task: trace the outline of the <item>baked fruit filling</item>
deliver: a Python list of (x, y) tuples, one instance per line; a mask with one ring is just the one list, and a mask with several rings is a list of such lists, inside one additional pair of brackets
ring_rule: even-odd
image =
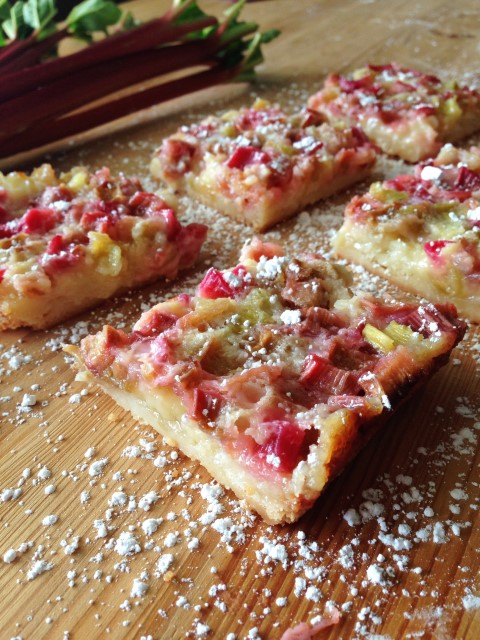
[(106, 325), (101, 332), (83, 339), (81, 349), (66, 347), (84, 369), (123, 405), (178, 443), (187, 454), (200, 460), (219, 481), (227, 485), (270, 522), (294, 521), (314, 502), (328, 480), (337, 474), (399, 402), (420, 382), (448, 360), (449, 353), (466, 331), (452, 306), (386, 304), (369, 297), (351, 296), (345, 271), (310, 253), (288, 258), (279, 246), (255, 240), (242, 251), (240, 265), (225, 271), (209, 269), (194, 296), (182, 295), (159, 304), (142, 315), (129, 334)]
[(32, 326), (38, 328), (47, 326), (124, 289), (142, 284), (161, 276), (174, 277), (179, 269), (191, 265), (197, 256), (206, 234), (206, 227), (197, 223), (181, 227), (173, 210), (160, 197), (144, 191), (139, 181), (121, 175), (115, 179), (105, 167), (91, 175), (85, 168), (79, 167), (57, 177), (50, 165), (42, 165), (29, 176), (22, 173), (0, 174), (0, 327)]
[(461, 313), (473, 321), (480, 321), (480, 149), (476, 147), (466, 150), (458, 149), (450, 145), (445, 145), (436, 159), (417, 165), (414, 175), (402, 175), (382, 183), (374, 183), (367, 194), (354, 197), (346, 208), (344, 223), (333, 243), (339, 255), (363, 264), (366, 268), (386, 277), (405, 289), (424, 296), (435, 302), (453, 302)]
[(331, 121), (350, 126), (360, 126), (371, 140), (375, 142), (385, 153), (398, 156), (412, 163), (436, 155), (443, 142), (453, 142), (477, 130), (480, 122), (480, 93), (467, 86), (460, 86), (456, 81), (443, 83), (438, 77), (392, 63), (384, 65), (369, 65), (346, 75), (332, 74), (326, 79), (324, 88), (309, 99), (308, 106), (320, 112)]
[(340, 129), (324, 123), (323, 116), (308, 110), (292, 116), (262, 100), (257, 100), (253, 107), (230, 111), (219, 117), (211, 116), (199, 123), (183, 127), (164, 141), (152, 160), (151, 167), (152, 174), (174, 188), (187, 193), (226, 214), (244, 221), (258, 229), (264, 229), (297, 212), (303, 207), (350, 185), (366, 176), (375, 162), (375, 150), (359, 129)]

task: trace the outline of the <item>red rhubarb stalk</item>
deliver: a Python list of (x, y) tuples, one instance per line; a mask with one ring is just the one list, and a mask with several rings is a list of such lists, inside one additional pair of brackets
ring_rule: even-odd
[(162, 84), (116, 100), (52, 121), (48, 128), (43, 124), (35, 125), (27, 130), (25, 135), (12, 137), (1, 142), (0, 156), (5, 157), (11, 155), (74, 135), (117, 119), (153, 105), (193, 92), (232, 80), (237, 74), (237, 68), (225, 68), (217, 67)]
[[(0, 22), (0, 35), (7, 44), (0, 48), (0, 70), (2, 77), (0, 88), (0, 157), (8, 156), (71, 136), (161, 102), (229, 80), (249, 81), (253, 78), (256, 65), (262, 62), (261, 46), (279, 34), (275, 30), (262, 34), (257, 33), (257, 24), (239, 21), (238, 16), (246, 0), (240, 0), (225, 11), (225, 18), (220, 24), (216, 17), (206, 15), (198, 6), (196, 0), (174, 0), (170, 9), (161, 17), (139, 26), (111, 35), (107, 29), (118, 23), (122, 15), (116, 4), (109, 0), (84, 0), (72, 10), (63, 28), (58, 29), (53, 20), (55, 9), (54, 0), (29, 0), (29, 12), (19, 14), (20, 1), (15, 7), (20, 19)], [(55, 55), (58, 42), (71, 35), (91, 42), (93, 33), (104, 32), (106, 36), (76, 53), (45, 61), (43, 57)], [(175, 80), (164, 79), (166, 73), (185, 71), (187, 75)], [(157, 84), (145, 89), (137, 84), (154, 78)], [(129, 95), (114, 95), (127, 88), (131, 89)], [(123, 22), (124, 27), (131, 26), (132, 20), (127, 17)], [(203, 66), (204, 70), (193, 73), (193, 67)]]
[[(61, 77), (68, 77), (71, 81), (71, 74), (82, 68), (88, 68), (91, 74), (91, 65), (97, 65), (104, 61), (115, 59), (121, 56), (149, 49), (160, 45), (178, 40), (193, 30), (201, 29), (217, 24), (216, 18), (209, 17), (184, 25), (178, 26), (165, 24), (163, 17), (140, 26), (133, 30), (113, 35), (73, 54), (57, 58), (4, 77), (0, 87), (0, 100), (5, 100), (37, 87)], [(3, 74), (3, 68), (0, 64), (0, 68)]]
[(219, 47), (214, 39), (200, 42), (191, 42), (181, 46), (176, 45), (149, 52), (142, 52), (96, 65), (93, 78), (89, 68), (76, 72), (74, 84), (67, 78), (61, 78), (15, 99), (9, 100), (0, 105), (0, 139), (8, 138), (35, 124), (69, 112), (84, 105), (129, 86), (160, 75), (202, 64), (209, 58), (212, 65), (212, 53)]

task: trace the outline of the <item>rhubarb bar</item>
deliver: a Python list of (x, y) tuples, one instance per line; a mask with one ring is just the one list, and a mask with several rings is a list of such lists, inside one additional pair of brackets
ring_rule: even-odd
[(206, 227), (200, 224), (180, 225), (173, 210), (159, 196), (143, 191), (140, 181), (121, 175), (115, 179), (106, 167), (92, 174), (80, 166), (57, 177), (50, 164), (34, 169), (30, 177), (23, 173), (0, 174), (0, 329), (28, 326), (38, 329), (50, 326), (125, 290), (151, 282), (161, 276), (174, 279), (179, 269), (190, 266), (196, 258), (206, 235)]
[(476, 90), (453, 81), (446, 84), (434, 75), (393, 64), (380, 65), (369, 65), (346, 75), (332, 74), (326, 79), (324, 88), (310, 98), (308, 102), (309, 107), (319, 112), (331, 122), (344, 126), (360, 126), (366, 135), (388, 155), (397, 156), (409, 162), (415, 162), (436, 155), (444, 142), (455, 142), (480, 129), (480, 93)]
[(80, 346), (66, 346), (86, 380), (95, 381), (137, 419), (154, 427), (190, 457), (198, 460), (212, 475), (270, 523), (293, 522), (309, 509), (324, 489), (407, 396), (446, 362), (452, 349), (462, 337), (466, 328), (450, 305), (384, 303), (367, 296), (351, 296), (345, 271), (310, 253), (289, 258), (278, 245), (254, 241), (243, 250), (239, 264), (231, 270), (209, 269), (193, 297), (185, 294), (158, 304), (141, 316), (130, 334), (107, 325), (99, 333), (84, 338)]
[(449, 144), (444, 146), (437, 158), (417, 165), (414, 175), (401, 175), (392, 180), (373, 184), (365, 195), (354, 197), (346, 208), (344, 222), (334, 241), (334, 247), (338, 255), (360, 264), (370, 271), (387, 279), (403, 289), (422, 296), (435, 303), (452, 302), (461, 314), (472, 321), (480, 322), (480, 148), (473, 147), (469, 150), (458, 149)]
[(248, 224), (259, 230), (264, 230), (302, 210), (306, 206), (335, 193), (366, 177), (374, 164), (376, 155), (373, 147), (358, 128), (339, 129), (323, 122), (324, 118), (308, 110), (292, 116), (262, 100), (257, 100), (253, 107), (230, 111), (219, 117), (211, 116), (199, 123), (183, 127), (165, 140), (151, 162), (151, 173), (177, 191), (186, 193), (223, 213)]

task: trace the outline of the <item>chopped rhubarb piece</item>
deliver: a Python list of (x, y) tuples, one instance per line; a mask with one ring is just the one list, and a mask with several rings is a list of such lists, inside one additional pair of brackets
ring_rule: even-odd
[(251, 275), (243, 265), (239, 265), (233, 269), (227, 277), (229, 285), (233, 291), (234, 295), (236, 296), (244, 292), (252, 287), (254, 283), (253, 279)]
[(48, 232), (56, 226), (60, 219), (60, 214), (50, 209), (44, 209), (32, 208), (25, 213), (21, 220), (21, 231), (28, 234), (36, 233), (41, 234)]
[(87, 238), (77, 238), (73, 241), (68, 240), (58, 233), (49, 240), (47, 247), (46, 252), (42, 259), (42, 264), (48, 274), (52, 274), (60, 270), (71, 267), (79, 262), (85, 254), (85, 252), (83, 244), (87, 242)]
[(198, 295), (201, 297), (210, 299), (225, 298), (229, 298), (234, 297), (234, 293), (233, 289), (226, 280), (222, 272), (214, 268), (210, 268), (203, 279), (198, 288)]
[(437, 110), (433, 107), (429, 105), (424, 104), (421, 104), (414, 106), (415, 113), (418, 115), (426, 116), (430, 116), (435, 115), (436, 111)]
[(219, 413), (221, 407), (222, 401), (221, 395), (211, 391), (205, 391), (199, 388), (195, 388), (193, 398), (192, 416), (197, 419), (204, 421), (211, 421), (216, 419)]
[(300, 378), (300, 382), (309, 388), (314, 386), (318, 389), (335, 395), (355, 392), (358, 388), (358, 383), (355, 375), (350, 371), (338, 368), (334, 366), (326, 359), (316, 354), (308, 354), (305, 360), (303, 373)]
[(19, 233), (21, 226), (21, 220), (10, 220), (0, 225), (0, 239), (9, 238)]
[(411, 84), (404, 82), (400, 80), (397, 80), (392, 84), (391, 89), (392, 93), (405, 93), (412, 92), (416, 91), (416, 88)]
[(103, 333), (105, 341), (105, 346), (108, 348), (121, 347), (130, 344), (131, 338), (123, 330), (119, 329), (115, 329), (107, 325), (103, 328)]
[(158, 335), (151, 343), (151, 347), (152, 361), (155, 366), (161, 368), (163, 364), (167, 363), (170, 359), (173, 352), (172, 346), (168, 340), (164, 335)]
[(183, 175), (190, 170), (192, 159), (195, 153), (196, 147), (186, 141), (168, 138), (164, 141), (161, 148), (161, 156), (165, 159), (167, 168), (168, 174), (172, 176), (179, 175)]
[(430, 183), (411, 175), (400, 175), (392, 179), (385, 181), (384, 186), (388, 189), (396, 191), (403, 191), (410, 195), (421, 199), (430, 201), (434, 198), (426, 186)]
[(270, 259), (275, 257), (279, 257), (283, 255), (279, 249), (279, 245), (270, 242), (262, 242), (256, 237), (254, 237), (249, 245), (243, 248), (241, 254), (240, 259), (243, 261), (250, 259), (254, 260), (257, 262), (263, 257)]
[(460, 166), (458, 172), (455, 182), (455, 188), (462, 190), (471, 192), (480, 190), (480, 173), (472, 170), (465, 166)]
[(207, 235), (208, 229), (206, 225), (199, 223), (191, 223), (186, 226), (182, 227), (175, 240), (177, 245), (182, 252), (183, 260), (186, 265), (191, 265), (199, 254), (202, 245)]
[(297, 465), (300, 459), (300, 454), (302, 445), (305, 438), (305, 432), (296, 424), (287, 420), (273, 420), (266, 425), (271, 430), (271, 434), (267, 441), (261, 446), (257, 456), (281, 471), (288, 473), (292, 471)]
[(246, 268), (242, 265), (238, 265), (231, 272), (223, 273), (213, 268), (209, 269), (198, 289), (198, 293), (201, 297), (213, 299), (224, 297), (233, 298), (243, 293), (253, 286), (253, 280)]
[(341, 89), (346, 93), (352, 93), (358, 90), (365, 91), (373, 91), (372, 82), (372, 78), (369, 76), (365, 76), (359, 79), (355, 80), (351, 80), (344, 77), (340, 76), (338, 80), (338, 83)]
[(389, 72), (393, 74), (393, 73), (397, 73), (398, 68), (396, 64), (392, 63), (388, 63), (386, 64), (367, 64), (368, 68), (376, 73)]
[(306, 313), (306, 317), (300, 329), (301, 335), (318, 336), (324, 328), (328, 328), (330, 333), (332, 334), (342, 327), (346, 326), (344, 317), (340, 314), (321, 307), (310, 307)]
[(336, 607), (330, 608), (329, 616), (320, 619), (311, 626), (303, 622), (290, 629), (287, 629), (281, 637), (280, 640), (314, 640), (320, 631), (335, 625), (339, 623), (340, 619), (340, 612)]
[(449, 244), (454, 242), (450, 240), (435, 240), (425, 242), (423, 246), (426, 253), (431, 260), (438, 266), (444, 265), (444, 260), (442, 259), (441, 254), (442, 250)]
[(170, 313), (158, 312), (151, 312), (148, 317), (147, 321), (142, 323), (141, 327), (137, 328), (132, 335), (139, 337), (151, 337), (163, 332), (175, 324), (178, 319), (176, 315)]
[(164, 200), (155, 194), (137, 190), (130, 197), (128, 203), (132, 215), (135, 215), (141, 217), (148, 217), (157, 215), (160, 210), (168, 207)]
[(301, 124), (302, 128), (305, 128), (311, 126), (316, 126), (320, 125), (325, 122), (325, 118), (323, 115), (316, 111), (307, 107), (302, 111), (303, 117)]
[(395, 126), (392, 124), (402, 120), (403, 116), (401, 110), (403, 106), (401, 102), (395, 100), (391, 100), (380, 107), (380, 104), (377, 108), (377, 112), (379, 117), (383, 124)]
[(259, 109), (252, 108), (243, 110), (241, 114), (235, 119), (235, 126), (238, 131), (242, 132), (256, 129), (257, 127), (262, 126), (282, 120), (282, 112), (274, 107), (271, 108)]
[(352, 136), (356, 142), (358, 147), (364, 145), (369, 142), (368, 141), (368, 137), (366, 135), (360, 127), (353, 127), (351, 128)]
[(83, 214), (81, 218), (80, 223), (85, 230), (94, 230), (103, 233), (108, 233), (110, 227), (115, 224), (116, 218), (113, 213), (97, 210), (92, 211), (88, 211)]
[(167, 240), (174, 240), (179, 234), (182, 228), (181, 224), (179, 222), (173, 209), (169, 208), (162, 208), (157, 213), (164, 218), (166, 225), (166, 230)]
[(243, 170), (248, 166), (256, 164), (268, 164), (271, 160), (271, 156), (267, 153), (261, 150), (251, 146), (247, 146), (245, 147), (238, 147), (229, 158), (226, 163), (229, 168), (233, 168)]
[(64, 239), (62, 235), (58, 234), (53, 236), (49, 242), (47, 248), (47, 253), (50, 255), (58, 254), (65, 248), (66, 244)]

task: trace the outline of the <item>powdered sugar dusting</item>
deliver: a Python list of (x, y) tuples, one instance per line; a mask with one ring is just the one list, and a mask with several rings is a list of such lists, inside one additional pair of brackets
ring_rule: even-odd
[[(177, 202), (184, 221), (205, 221), (212, 228), (198, 267), (173, 283), (162, 283), (115, 301), (67, 325), (34, 336), (7, 335), (0, 351), (1, 405), (7, 448), (0, 475), (2, 583), (9, 610), (24, 593), (35, 594), (35, 611), (25, 610), (9, 618), (8, 637), (27, 638), (56, 622), (64, 639), (77, 636), (65, 614), (82, 601), (82, 617), (98, 637), (123, 637), (127, 632), (146, 640), (159, 640), (178, 630), (178, 637), (244, 639), (279, 637), (287, 627), (305, 620), (312, 626), (334, 605), (340, 612), (339, 637), (394, 640), (389, 610), (399, 606), (410, 638), (436, 631), (447, 639), (459, 615), (476, 615), (480, 605), (475, 559), (478, 555), (479, 480), (476, 475), (480, 421), (477, 366), (480, 361), (479, 330), (471, 328), (467, 340), (455, 351), (455, 361), (424, 392), (415, 397), (297, 525), (271, 528), (245, 509), (193, 462), (187, 460), (151, 430), (133, 420), (95, 389), (75, 381), (59, 350), (64, 342), (75, 343), (107, 322), (128, 329), (142, 310), (167, 297), (185, 291), (192, 293), (206, 266), (224, 268), (235, 263), (241, 243), (254, 235), (251, 230), (181, 196)], [(344, 204), (361, 186), (304, 211), (299, 216), (264, 235), (267, 240), (284, 239), (289, 250), (307, 249), (331, 256), (330, 239), (341, 223)], [(129, 136), (111, 143), (108, 162), (137, 167), (143, 172), (151, 152), (160, 140), (160, 132), (153, 131), (151, 139), (132, 142)], [(397, 291), (379, 279), (354, 266), (355, 287), (385, 297)], [(313, 86), (293, 83), (276, 94), (280, 102), (296, 109), (306, 98)], [(401, 162), (382, 159), (376, 171), (383, 179), (406, 169)], [(264, 262), (264, 278), (269, 277), (279, 265), (276, 260)], [(454, 580), (452, 597), (446, 604), (440, 596)], [(428, 415), (416, 406), (424, 403), (433, 408)], [(285, 315), (284, 324), (296, 321), (292, 314)], [(143, 623), (145, 612), (150, 616), (148, 629)]]

